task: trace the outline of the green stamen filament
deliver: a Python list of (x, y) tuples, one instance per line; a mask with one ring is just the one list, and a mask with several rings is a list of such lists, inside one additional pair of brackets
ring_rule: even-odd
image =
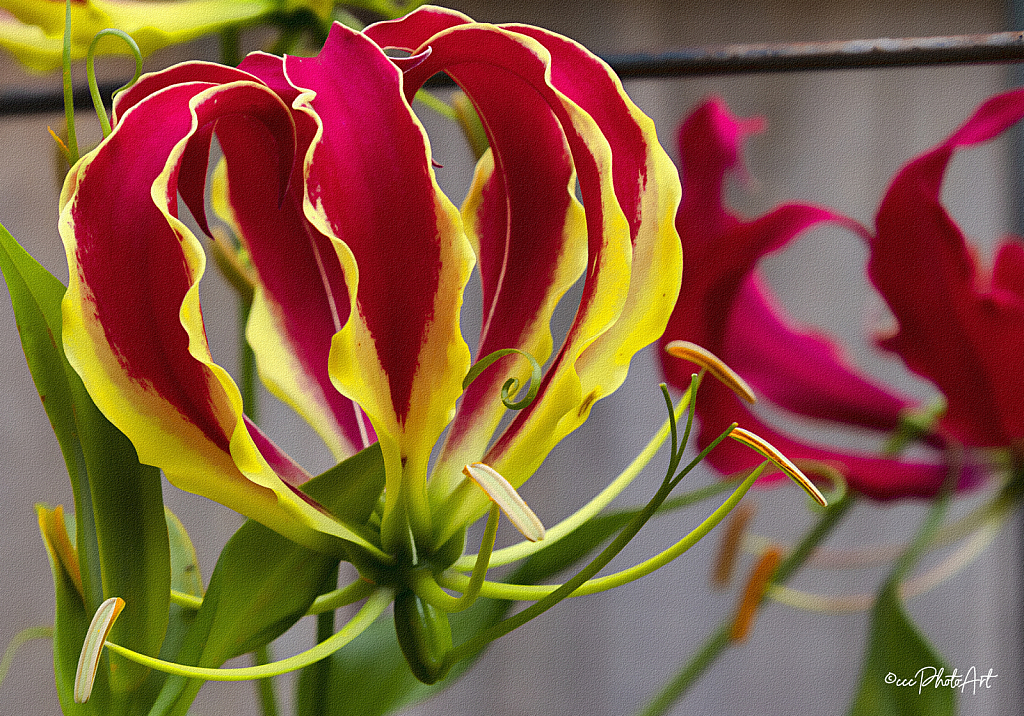
[[(899, 592), (902, 600), (910, 599), (925, 593), (962, 571), (987, 549), (1001, 529), (1005, 519), (993, 519), (981, 528), (959, 549), (933, 568), (901, 583)], [(808, 611), (827, 613), (846, 613), (867, 611), (873, 607), (877, 595), (873, 593), (842, 595), (826, 595), (807, 592), (776, 583), (768, 591), (767, 596), (775, 601)]]
[[(728, 499), (696, 528), (668, 549), (628, 569), (609, 575), (588, 580), (578, 587), (570, 596), (582, 596), (602, 592), (634, 581), (664, 566), (684, 553), (706, 535), (732, 510), (770, 463), (766, 462), (753, 471), (733, 492)], [(563, 585), (518, 585), (484, 581), (479, 593), (486, 598), (526, 601), (540, 600), (558, 589)], [(439, 577), (438, 582), (443, 587), (460, 591), (468, 588), (470, 578), (450, 568)]]
[(431, 573), (425, 569), (413, 575), (412, 589), (422, 599), (438, 609), (447, 612), (458, 612), (470, 608), (479, 595), (486, 576), (500, 518), (500, 508), (496, 503), (492, 503), (489, 512), (481, 547), (472, 573), (468, 580), (460, 589), (463, 593), (461, 597), (454, 597), (443, 591)]
[(271, 677), (304, 668), (330, 655), (350, 642), (372, 624), (393, 600), (392, 590), (378, 589), (366, 602), (353, 618), (340, 630), (332, 636), (308, 650), (282, 660), (263, 665), (237, 668), (210, 668), (181, 665), (141, 654), (108, 641), (104, 645), (114, 652), (128, 659), (160, 671), (181, 676), (212, 681), (239, 681)]
[[(669, 435), (670, 429), (669, 421), (667, 420), (631, 464), (585, 506), (561, 522), (547, 529), (543, 542), (532, 542), (526, 541), (494, 551), (490, 562), (491, 566), (499, 566), (523, 559), (561, 540), (598, 514), (606, 507), (637, 477), (656, 455)], [(466, 572), (471, 569), (476, 559), (476, 555), (465, 555), (454, 563), (450, 569)], [(689, 405), (691, 393), (689, 389), (676, 404), (674, 410), (676, 415), (682, 415)]]

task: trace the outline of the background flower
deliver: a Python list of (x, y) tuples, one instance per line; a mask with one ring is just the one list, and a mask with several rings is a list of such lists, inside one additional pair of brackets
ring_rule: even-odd
[[(711, 350), (748, 381), (757, 395), (796, 415), (874, 431), (881, 437), (897, 429), (905, 411), (920, 407), (913, 400), (869, 379), (853, 367), (838, 344), (823, 333), (799, 327), (785, 316), (756, 267), (765, 254), (780, 249), (807, 229), (825, 222), (838, 223), (866, 240), (868, 232), (853, 221), (829, 209), (803, 204), (786, 204), (750, 221), (742, 220), (724, 206), (724, 182), (728, 173), (740, 168), (740, 149), (745, 136), (764, 127), (758, 120), (738, 120), (720, 100), (712, 99), (699, 106), (684, 122), (679, 131), (684, 197), (676, 220), (687, 262), (678, 303), (662, 340), (663, 345), (678, 339), (691, 341)], [(708, 380), (702, 387), (697, 406), (700, 425), (699, 443), (705, 445), (734, 421), (764, 437), (792, 459), (821, 462), (840, 470), (855, 490), (879, 499), (933, 494), (942, 483), (947, 469), (942, 462), (904, 461), (811, 443), (794, 437), (759, 417), (725, 387)], [(719, 471), (730, 473), (756, 466), (757, 459), (737, 445), (722, 444), (708, 459)], [(667, 380), (681, 389), (688, 385), (693, 366), (667, 355), (660, 356)]]
[(1024, 92), (1014, 91), (992, 97), (946, 140), (906, 165), (895, 177), (879, 209), (867, 273), (893, 312), (899, 327), (879, 344), (898, 355), (910, 369), (938, 386), (947, 402), (939, 427), (956, 440), (968, 446), (1020, 446), (1024, 433), (1024, 244), (1015, 237), (998, 244), (993, 264), (987, 268), (941, 201), (941, 189), (949, 163), (958, 150), (993, 140), (1024, 116)]

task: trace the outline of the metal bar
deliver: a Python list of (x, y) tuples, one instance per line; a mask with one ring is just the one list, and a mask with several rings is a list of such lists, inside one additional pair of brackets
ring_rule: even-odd
[(605, 58), (622, 78), (690, 77), (726, 74), (853, 69), (960, 64), (1011, 63), (1024, 61), (1024, 31), (938, 37), (789, 43), (730, 45), (721, 47), (679, 51), (655, 55), (617, 55)]
[[(1009, 63), (1024, 62), (1024, 31), (938, 37), (789, 43), (745, 44), (653, 54), (608, 55), (604, 57), (621, 78), (632, 79), (710, 76), (714, 75), (877, 68), (900, 68), (920, 66)], [(62, 91), (56, 87), (42, 92), (14, 91), (0, 93), (0, 116), (62, 111), (63, 105)], [(83, 89), (75, 94), (75, 106), (90, 106), (89, 94)], [(432, 87), (453, 86), (447, 76), (438, 76), (429, 83)], [(121, 82), (101, 86), (102, 96), (108, 96)]]

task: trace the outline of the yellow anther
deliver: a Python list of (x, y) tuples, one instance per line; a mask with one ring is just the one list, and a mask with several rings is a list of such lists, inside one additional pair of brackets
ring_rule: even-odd
[(534, 542), (542, 540), (545, 535), (545, 528), (537, 516), (528, 506), (510, 483), (494, 469), (482, 462), (464, 466), (463, 473), (477, 484), (502, 511), (527, 540)]
[(712, 374), (715, 378), (728, 387), (742, 399), (751, 404), (756, 403), (756, 397), (750, 386), (734, 371), (719, 358), (706, 349), (688, 341), (676, 340), (666, 345), (665, 350), (670, 355), (697, 364)]
[(744, 535), (748, 524), (756, 512), (756, 508), (748, 502), (742, 502), (731, 511), (726, 524), (713, 570), (711, 580), (712, 586), (719, 589), (725, 587), (729, 582)]
[(115, 621), (126, 604), (120, 597), (111, 597), (103, 602), (97, 610), (87, 631), (77, 667), (73, 693), (74, 703), (85, 703), (90, 697), (104, 646)]
[(751, 448), (772, 462), (811, 496), (816, 501), (823, 507), (827, 507), (828, 503), (826, 499), (809, 478), (790, 460), (776, 448), (758, 435), (739, 427), (735, 427), (728, 436)]

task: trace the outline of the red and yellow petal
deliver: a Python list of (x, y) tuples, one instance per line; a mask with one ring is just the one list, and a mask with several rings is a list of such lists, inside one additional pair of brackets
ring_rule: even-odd
[(375, 429), (385, 457), (387, 498), (382, 534), (386, 546), (404, 540), (402, 509), (417, 532), (429, 532), (429, 513), (426, 502), (426, 470), (431, 450), (453, 414), (471, 356), (458, 327), (463, 293), (474, 258), (456, 210), (439, 189), (432, 170), (427, 136), (402, 93), (402, 73), (367, 37), (336, 24), (317, 58), (286, 58), (285, 75), (301, 93), (293, 105), (316, 121), (318, 129), (305, 157), (305, 216), (318, 231), (332, 241), (348, 290), (347, 320), (333, 338), (329, 368), (336, 389), (363, 407)]
[(125, 111), (110, 137), (71, 170), (62, 193), (61, 233), (65, 243), (70, 270), (69, 287), (63, 303), (65, 348), (69, 359), (102, 412), (133, 441), (141, 461), (162, 468), (172, 484), (218, 501), (300, 542), (317, 548), (328, 548), (328, 535), (362, 542), (353, 532), (300, 496), (274, 472), (250, 435), (243, 417), (240, 393), (228, 374), (213, 361), (206, 340), (199, 301), (199, 284), (207, 261), (199, 241), (177, 217), (179, 167), (189, 142), (205, 125), (227, 116), (244, 115), (255, 119), (272, 140), (267, 176), (276, 187), (287, 181), (294, 141), (290, 112), (272, 92), (252, 80), (219, 85), (203, 82), (179, 83), (162, 88)]
[[(671, 223), (679, 196), (677, 175), (655, 139), (652, 126), (626, 98), (610, 70), (579, 46), (538, 31), (535, 38), (515, 29), (469, 23), (461, 16), (431, 7), (398, 22), (372, 26), (365, 31), (382, 46), (395, 46), (418, 53), (430, 46), (430, 56), (406, 72), (406, 93), (411, 95), (430, 75), (444, 70), (461, 86), (476, 108), (490, 139), (495, 169), (487, 188), (510, 200), (491, 235), (500, 240), (502, 225), (507, 233), (504, 258), (520, 246), (528, 246), (528, 237), (516, 237), (515, 202), (511, 192), (543, 175), (564, 176), (566, 152), (577, 175), (587, 234), (587, 276), (576, 318), (545, 377), (538, 399), (518, 415), (487, 456), (515, 486), (531, 475), (553, 446), (585, 420), (592, 404), (622, 383), (631, 354), (659, 335), (678, 287), (679, 245)], [(564, 201), (564, 189), (534, 198), (534, 211), (555, 217), (566, 227), (572, 203)], [(564, 139), (530, 163), (516, 161), (529, 155), (522, 140), (524, 128), (530, 128), (531, 142), (537, 126), (542, 145), (557, 126)], [(538, 297), (532, 305), (541, 307), (559, 284), (543, 279), (524, 288)], [(485, 327), (503, 319), (514, 325), (515, 316), (485, 314)], [(526, 325), (544, 323), (549, 317), (537, 310), (528, 314)], [(658, 278), (652, 268), (660, 259), (667, 278)], [(641, 270), (632, 284), (634, 254)], [(560, 234), (550, 231), (537, 240), (551, 241)], [(605, 128), (589, 111), (616, 127)], [(533, 275), (510, 277), (529, 284)], [(569, 64), (588, 63), (587, 69), (572, 69)], [(622, 170), (617, 177), (612, 169), (621, 162)], [(559, 71), (554, 59), (567, 65)], [(564, 178), (552, 185), (564, 187)], [(434, 36), (423, 36), (442, 27)]]

